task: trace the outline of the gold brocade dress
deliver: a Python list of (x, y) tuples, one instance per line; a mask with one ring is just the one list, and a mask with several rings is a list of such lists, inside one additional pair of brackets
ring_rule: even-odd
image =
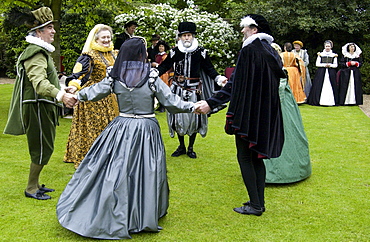
[[(64, 162), (70, 163), (74, 162), (76, 170), (95, 140), (110, 122), (119, 115), (118, 103), (115, 94), (111, 94), (105, 98), (95, 102), (88, 101), (79, 103), (78, 105), (74, 107), (71, 127), (64, 158)], [(106, 75), (106, 68), (109, 66), (113, 66), (116, 54), (113, 54), (111, 51), (107, 52), (103, 52), (95, 50), (92, 50), (87, 53), (82, 53), (90, 56), (91, 60), (90, 69), (92, 65), (93, 69), (87, 82), (81, 86), (82, 88), (90, 86), (101, 81)]]
[(288, 82), (291, 89), (294, 97), (297, 103), (300, 104), (305, 102), (306, 98), (301, 81), (301, 78), (302, 70), (299, 69), (298, 61), (294, 53), (290, 52), (284, 52), (280, 54), (283, 62), (283, 66), (285, 67), (288, 72)]

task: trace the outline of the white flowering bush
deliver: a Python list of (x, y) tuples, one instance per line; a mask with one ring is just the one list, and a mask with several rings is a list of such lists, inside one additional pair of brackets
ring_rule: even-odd
[(194, 9), (188, 9), (178, 10), (173, 8), (166, 4), (159, 4), (150, 6), (142, 6), (129, 12), (116, 16), (115, 20), (116, 26), (116, 33), (122, 33), (124, 24), (131, 20), (136, 21), (139, 26), (136, 31), (135, 35), (143, 36), (149, 41), (153, 34), (159, 34), (162, 40), (164, 40), (171, 46), (175, 46), (178, 24), (184, 21), (188, 21), (196, 23), (197, 27), (197, 38), (201, 46), (208, 50), (208, 52), (216, 69), (222, 74), (226, 67), (235, 63), (235, 54), (238, 50), (233, 49), (236, 43), (240, 42), (239, 33), (235, 31), (229, 23), (225, 21), (217, 15), (205, 12), (200, 12)]

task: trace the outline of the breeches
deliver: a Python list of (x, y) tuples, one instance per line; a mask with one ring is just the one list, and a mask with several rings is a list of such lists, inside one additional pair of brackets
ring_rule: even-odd
[(56, 131), (56, 127), (58, 120), (57, 111), (57, 107), (55, 105), (42, 102), (32, 103), (23, 104), (24, 111), (23, 116), (26, 127), (26, 134), (28, 143), (28, 147), (30, 156), (33, 163), (40, 165), (46, 165), (49, 161), (54, 149), (54, 143)]

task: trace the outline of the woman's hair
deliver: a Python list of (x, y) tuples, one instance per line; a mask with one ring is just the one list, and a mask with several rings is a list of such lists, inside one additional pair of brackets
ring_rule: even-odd
[(347, 52), (350, 52), (350, 48), (349, 50), (350, 46), (354, 46), (354, 51), (356, 51), (356, 45), (353, 43), (351, 43), (347, 45)]
[(333, 47), (333, 42), (330, 40), (325, 40), (324, 43), (324, 47), (326, 44), (330, 44), (332, 49)]
[(111, 27), (106, 25), (101, 25), (103, 26), (100, 26), (97, 30), (95, 34), (95, 42), (99, 37), (99, 33), (102, 31), (108, 30), (110, 33), (112, 38), (113, 36), (113, 31)]
[(290, 42), (286, 42), (284, 45), (285, 50), (289, 52), (291, 52), (293, 48), (291, 43)]

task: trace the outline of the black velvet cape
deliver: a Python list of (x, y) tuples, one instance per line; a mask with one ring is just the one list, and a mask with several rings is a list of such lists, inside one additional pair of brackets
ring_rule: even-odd
[(282, 69), (282, 62), (276, 51), (264, 40), (257, 38), (251, 43), (247, 45), (241, 50), (232, 79), (231, 97), (227, 117), (235, 131), (234, 133), (244, 138), (250, 142), (250, 148), (258, 153), (260, 157), (274, 158), (280, 156), (284, 141), (283, 123), (279, 95), (279, 90), (280, 78), (287, 77)]

